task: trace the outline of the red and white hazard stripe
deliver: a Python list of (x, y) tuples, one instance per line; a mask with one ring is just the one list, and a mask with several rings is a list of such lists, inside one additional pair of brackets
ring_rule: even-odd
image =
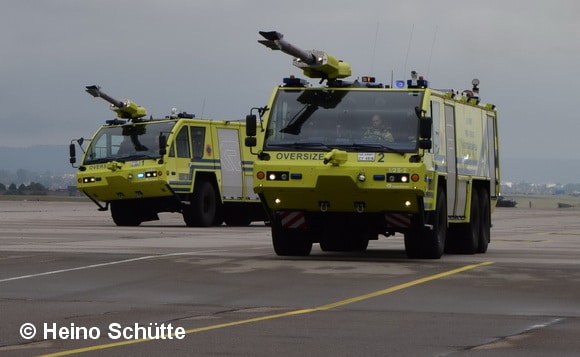
[(411, 215), (406, 213), (385, 213), (384, 217), (389, 227), (402, 228), (408, 228), (411, 224)]
[(304, 213), (300, 211), (280, 211), (279, 214), (281, 219), (281, 223), (283, 228), (290, 228), (294, 229), (299, 228), (306, 228), (306, 222)]

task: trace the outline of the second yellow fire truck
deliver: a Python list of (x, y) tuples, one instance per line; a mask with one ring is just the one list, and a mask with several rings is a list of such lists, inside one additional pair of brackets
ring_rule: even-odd
[(254, 151), (254, 189), (270, 214), (273, 248), (278, 255), (309, 255), (314, 242), (319, 244), (323, 251), (343, 251), (366, 250), (370, 239), (402, 233), (407, 255), (412, 258), (440, 258), (444, 252), (472, 254), (486, 252), (490, 238), (491, 217), (499, 192), (498, 125), (495, 105), (480, 103), (478, 81), (473, 80), (471, 90), (463, 92), (431, 89), (427, 81), (414, 72), (409, 80), (396, 82), (386, 86), (374, 82), (372, 77), (364, 77), (350, 82), (343, 79), (351, 75), (350, 66), (325, 52), (317, 50), (302, 50), (285, 41), (279, 32), (259, 32), (264, 38), (260, 43), (274, 50), (280, 50), (294, 57), (293, 64), (302, 70), (305, 76), (319, 79), (323, 86), (313, 86), (303, 79), (291, 77), (284, 79), (284, 84), (275, 88), (267, 105), (257, 109), (260, 121), (252, 110), (247, 118), (246, 144)]
[[(245, 225), (267, 219), (258, 197), (252, 190), (253, 157), (242, 143), (245, 124), (241, 122), (218, 120), (195, 119), (191, 114), (175, 112), (163, 119), (146, 119), (146, 109), (132, 102), (117, 100), (102, 92), (98, 86), (88, 86), (85, 90), (93, 96), (102, 98), (111, 104), (111, 109), (117, 113), (118, 118), (108, 121), (95, 133), (86, 149), (82, 146), (84, 139), (76, 140), (84, 152), (77, 174), (77, 187), (103, 211), (110, 209), (113, 220), (118, 226), (136, 226), (145, 221), (157, 220), (160, 212), (181, 212), (186, 225), (203, 227), (225, 223), (232, 225)], [(70, 145), (70, 163), (76, 165), (76, 147), (74, 141)]]

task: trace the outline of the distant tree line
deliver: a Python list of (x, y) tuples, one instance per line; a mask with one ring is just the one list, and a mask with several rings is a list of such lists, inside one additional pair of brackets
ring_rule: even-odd
[[(40, 183), (51, 191), (62, 189), (67, 189), (67, 186), (76, 185), (76, 179), (74, 173), (67, 173), (37, 172), (21, 169), (14, 171), (4, 169), (0, 169), (0, 183), (5, 185), (7, 191), (10, 184), (14, 182), (17, 190), (23, 182), (26, 187), (30, 186), (29, 183)], [(2, 194), (2, 190), (0, 190), (0, 194)]]
[(31, 182), (29, 185), (21, 184), (18, 186), (12, 182), (8, 187), (2, 183), (0, 183), (0, 194), (11, 195), (47, 195), (49, 189), (40, 183)]
[(502, 194), (533, 194), (556, 195), (567, 195), (580, 196), (580, 184), (576, 183), (564, 184), (540, 184), (528, 183), (522, 182), (524, 183), (513, 183), (509, 185), (502, 185), (500, 190)]

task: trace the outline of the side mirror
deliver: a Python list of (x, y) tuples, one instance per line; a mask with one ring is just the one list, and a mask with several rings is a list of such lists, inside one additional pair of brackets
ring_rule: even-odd
[(162, 156), (166, 155), (167, 151), (167, 138), (165, 135), (161, 134), (160, 134), (158, 139), (159, 143), (159, 154)]
[(70, 158), (69, 160), (70, 164), (74, 166), (74, 165), (76, 162), (76, 150), (74, 142), (69, 145), (69, 154)]
[(432, 140), (430, 139), (420, 139), (419, 142), (419, 147), (420, 149), (429, 150), (432, 148)]
[(257, 130), (257, 124), (256, 115), (251, 114), (246, 116), (246, 136), (247, 136), (251, 137), (256, 136)]
[(245, 140), (245, 146), (250, 147), (254, 147), (258, 144), (257, 143), (256, 137), (246, 137)]
[(425, 117), (419, 119), (420, 138), (431, 138), (432, 126), (433, 121), (431, 117)]

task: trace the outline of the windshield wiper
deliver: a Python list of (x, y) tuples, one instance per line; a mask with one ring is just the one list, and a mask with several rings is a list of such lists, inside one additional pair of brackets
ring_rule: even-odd
[(143, 159), (155, 159), (159, 157), (159, 155), (155, 155), (150, 153), (141, 153), (124, 156), (115, 158), (111, 158), (112, 160), (124, 162), (125, 161), (129, 161)]
[(155, 155), (150, 153), (138, 153), (140, 154), (124, 155), (117, 155), (101, 158), (95, 159), (85, 160), (85, 165), (89, 165), (105, 163), (113, 161), (122, 162), (137, 160), (148, 159), (156, 159), (160, 157), (159, 155)]
[(354, 150), (366, 150), (386, 152), (391, 152), (400, 154), (400, 155), (404, 156), (405, 153), (401, 151), (391, 147), (381, 144), (367, 144), (354, 143), (350, 144), (345, 144), (333, 145), (333, 147), (346, 148), (351, 148)]
[(307, 148), (315, 148), (332, 149), (327, 144), (315, 142), (294, 142), (292, 143), (281, 143), (269, 144), (266, 146), (273, 147), (277, 147), (294, 148), (298, 149)]
[(85, 160), (84, 164), (87, 165), (91, 165), (96, 164), (105, 163), (109, 161), (113, 161), (109, 158), (100, 158), (98, 159), (89, 159)]
[(312, 115), (317, 109), (318, 111), (318, 106), (312, 105), (307, 103), (303, 108), (298, 111), (290, 121), (287, 126), (281, 129), (280, 132), (284, 133), (288, 133), (294, 135), (299, 135), (304, 124)]

